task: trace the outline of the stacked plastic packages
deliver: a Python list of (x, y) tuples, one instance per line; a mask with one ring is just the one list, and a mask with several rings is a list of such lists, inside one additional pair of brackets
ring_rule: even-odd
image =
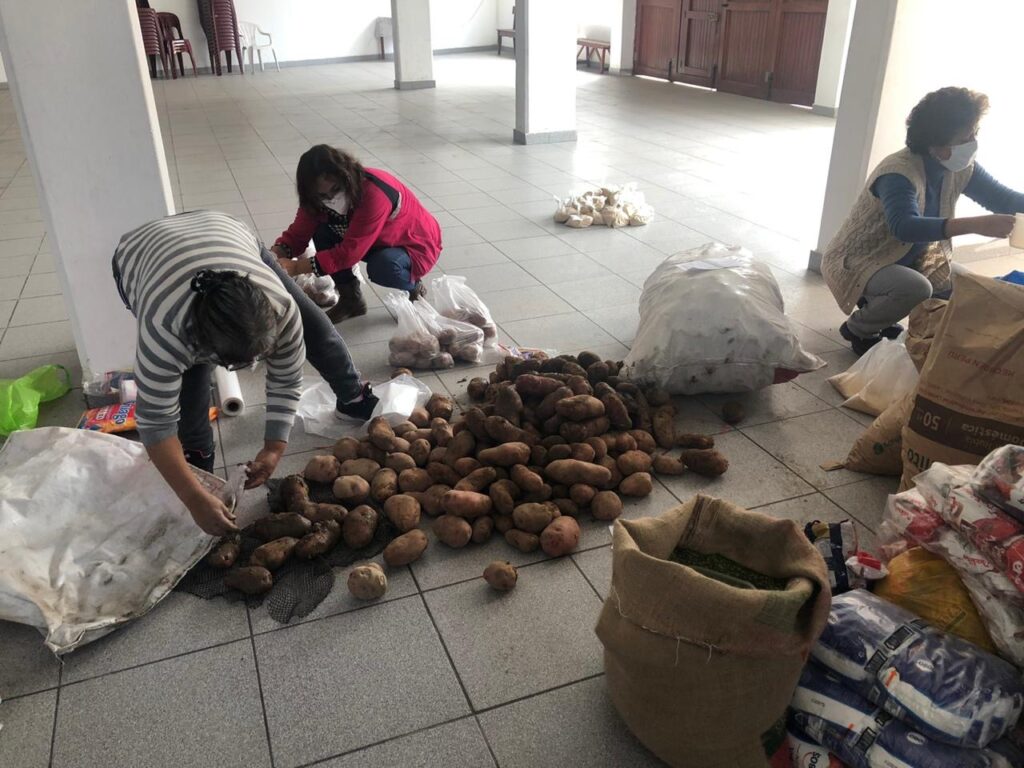
[(648, 224), (653, 220), (654, 208), (646, 203), (644, 194), (638, 190), (636, 182), (630, 182), (620, 187), (612, 185), (598, 188), (572, 195), (564, 200), (556, 198), (557, 207), (553, 218), (556, 223), (561, 223), (573, 228), (584, 228), (596, 224), (602, 224), (608, 227), (640, 226)]

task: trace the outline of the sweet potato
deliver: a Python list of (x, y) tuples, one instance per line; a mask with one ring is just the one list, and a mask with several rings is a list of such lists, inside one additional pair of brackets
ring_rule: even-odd
[(354, 567), (349, 573), (347, 580), (348, 591), (356, 598), (365, 601), (378, 599), (386, 593), (387, 587), (387, 578), (381, 567), (376, 563)]
[(652, 465), (652, 460), (650, 455), (638, 450), (633, 450), (621, 454), (616, 460), (617, 466), (622, 475), (627, 477), (638, 472), (649, 472)]
[(516, 499), (520, 497), (520, 489), (515, 483), (510, 480), (498, 480), (489, 487), (489, 495), (492, 500), (494, 510), (501, 515), (511, 515), (514, 508)]
[(581, 483), (577, 483), (570, 486), (569, 493), (569, 498), (580, 507), (588, 507), (597, 493), (597, 489), (593, 486)]
[(301, 514), (313, 523), (324, 522), (331, 520), (340, 524), (348, 514), (347, 508), (340, 505), (324, 503), (309, 503)]
[(485, 400), (487, 391), (488, 383), (484, 378), (473, 377), (467, 385), (467, 392), (471, 400), (478, 402)]
[(416, 407), (411, 413), (408, 420), (418, 428), (425, 428), (430, 424), (431, 417), (425, 407)]
[(559, 432), (565, 439), (571, 443), (578, 442), (584, 442), (590, 437), (598, 436), (607, 432), (610, 427), (610, 420), (605, 416), (601, 416), (596, 418), (580, 422), (573, 422), (567, 421), (562, 423), (559, 428)]
[(605, 408), (605, 414), (608, 416), (611, 426), (620, 430), (624, 429), (629, 430), (632, 426), (632, 419), (624, 401), (616, 392), (611, 391), (602, 395), (600, 399)]
[(223, 569), (231, 567), (236, 562), (240, 552), (240, 538), (237, 534), (220, 540), (208, 554), (205, 559), (205, 563), (215, 568), (219, 568)]
[(579, 525), (573, 517), (562, 516), (552, 521), (540, 534), (540, 545), (545, 554), (551, 557), (563, 556), (576, 550), (579, 542), (580, 532)]
[(372, 477), (370, 494), (373, 499), (378, 502), (382, 502), (394, 495), (398, 492), (398, 475), (394, 470), (386, 468), (382, 468)]
[(453, 437), (452, 427), (446, 420), (439, 418), (434, 418), (431, 423), (431, 441), (435, 446), (442, 447), (446, 447)]
[(361, 477), (369, 483), (381, 466), (378, 462), (367, 458), (362, 458), (358, 459), (353, 459), (342, 462), (341, 466), (340, 475), (345, 476), (357, 475)]
[(571, 454), (570, 458), (581, 461), (588, 462), (592, 462), (596, 456), (596, 452), (594, 448), (586, 442), (581, 443), (572, 443), (570, 447), (571, 449)]
[(395, 450), (393, 443), (397, 436), (387, 419), (379, 416), (372, 419), (367, 426), (367, 435), (370, 442), (380, 449), (389, 452)]
[(421, 492), (426, 490), (435, 483), (428, 472), (423, 469), (416, 468), (416, 469), (403, 470), (398, 476), (398, 484), (399, 490), (403, 493), (411, 491)]
[(540, 491), (544, 485), (544, 479), (539, 475), (522, 464), (512, 465), (510, 472), (510, 479), (514, 483), (525, 493), (536, 493)]
[(481, 467), (476, 469), (455, 483), (454, 490), (459, 491), (471, 491), (479, 493), (485, 493), (490, 485), (498, 479), (498, 474), (494, 467)]
[[(585, 371), (579, 368), (579, 372), (573, 375), (569, 375), (566, 380), (566, 384), (572, 391), (574, 396), (592, 395), (593, 389), (586, 377)], [(566, 372), (570, 372), (570, 366), (566, 365)]]
[(341, 462), (358, 458), (359, 452), (359, 441), (351, 437), (343, 437), (336, 441), (332, 450), (333, 455)]
[(460, 474), (452, 467), (438, 462), (432, 462), (427, 465), (426, 471), (433, 481), (434, 484), (444, 484), (453, 486), (459, 482), (462, 478)]
[(561, 515), (567, 515), (574, 518), (579, 516), (581, 511), (578, 505), (571, 499), (567, 497), (555, 497), (551, 503), (555, 504)]
[(618, 488), (620, 495), (635, 497), (644, 497), (650, 494), (653, 488), (653, 483), (650, 474), (646, 472), (636, 472), (623, 479), (620, 483)]
[(260, 566), (246, 566), (229, 571), (224, 577), (224, 585), (230, 588), (238, 590), (248, 595), (256, 595), (265, 593), (273, 587), (273, 577), (269, 570)]
[(676, 442), (675, 427), (674, 421), (675, 417), (675, 408), (671, 405), (666, 405), (655, 409), (652, 415), (653, 425), (653, 434), (659, 446), (664, 449), (669, 449), (675, 446)]
[(572, 390), (566, 386), (559, 386), (543, 398), (537, 406), (535, 410), (535, 417), (542, 422), (550, 418), (555, 415), (558, 402), (573, 396)]
[(442, 503), (442, 499), (445, 493), (453, 489), (449, 486), (444, 484), (434, 484), (427, 491), (421, 494), (419, 499), (422, 511), (434, 518), (443, 512)]
[(684, 449), (681, 453), (680, 460), (686, 468), (700, 475), (707, 477), (717, 477), (728, 471), (729, 463), (725, 456), (715, 450), (706, 450)]
[(434, 521), (433, 530), (439, 541), (452, 548), (461, 548), (466, 546), (472, 538), (472, 526), (466, 520), (456, 516), (446, 514), (439, 517)]
[(364, 504), (351, 510), (342, 523), (342, 536), (346, 546), (352, 549), (361, 549), (371, 543), (376, 532), (379, 521), (379, 514), (372, 508)]
[(520, 530), (516, 528), (512, 528), (504, 534), (506, 541), (512, 546), (518, 550), (525, 553), (532, 552), (539, 548), (540, 544), (539, 536), (535, 534)]
[(447, 396), (435, 392), (428, 400), (424, 406), (431, 419), (440, 418), (447, 420), (451, 419), (453, 413), (454, 407), (452, 400)]
[(357, 475), (350, 475), (337, 478), (333, 485), (333, 492), (336, 497), (345, 504), (350, 506), (359, 504), (366, 500), (370, 494), (371, 488), (369, 482), (362, 477)]
[(453, 438), (446, 447), (445, 462), (451, 466), (454, 466), (456, 461), (462, 458), (469, 457), (475, 452), (477, 439), (470, 430), (463, 430), (453, 437)]
[(551, 462), (545, 468), (546, 477), (550, 480), (570, 486), (576, 483), (584, 483), (590, 485), (601, 486), (611, 478), (610, 472), (607, 468), (600, 465), (571, 459), (565, 459)]
[(311, 522), (305, 517), (297, 513), (284, 513), (280, 514), (271, 514), (256, 521), (254, 525), (254, 532), (256, 537), (266, 542), (289, 536), (299, 538), (308, 533), (312, 526)]
[(597, 362), (601, 361), (601, 358), (595, 353), (591, 351), (581, 351), (576, 357), (578, 364), (585, 369)]
[(472, 542), (478, 544), (483, 544), (490, 540), (494, 527), (494, 520), (489, 514), (475, 519), (472, 523)]
[(520, 359), (516, 358), (510, 363), (506, 358), (506, 365), (508, 372), (508, 379), (515, 382), (519, 376), (538, 372), (543, 364), (542, 360), (533, 358), (529, 359)]
[(623, 478), (623, 474), (619, 471), (616, 460), (609, 455), (603, 458), (598, 464), (609, 470), (610, 475), (608, 481), (602, 484), (597, 484), (596, 487), (603, 490), (612, 490), (616, 488)]
[(472, 433), (474, 437), (480, 440), (485, 440), (489, 438), (485, 425), (487, 417), (482, 409), (478, 407), (473, 407), (463, 413), (462, 422), (468, 430)]
[(396, 567), (407, 565), (419, 559), (428, 546), (428, 538), (422, 530), (414, 529), (398, 536), (389, 543), (383, 551), (383, 559), (389, 566)]
[(413, 460), (416, 467), (424, 467), (428, 462), (429, 456), (432, 449), (430, 442), (426, 439), (422, 438), (414, 439), (410, 444), (409, 455)]
[(652, 460), (652, 467), (655, 472), (660, 475), (680, 475), (684, 473), (685, 468), (678, 457), (674, 457), (665, 452), (654, 456)]
[(606, 380), (610, 374), (609, 366), (603, 361), (596, 361), (586, 368), (586, 372), (589, 382), (593, 385)]
[(481, 463), (476, 459), (471, 457), (463, 457), (455, 462), (454, 468), (455, 470), (461, 478), (467, 476), (481, 467)]
[(327, 553), (334, 549), (341, 537), (341, 525), (332, 521), (314, 524), (313, 530), (299, 541), (295, 546), (294, 552), (297, 557), (309, 560)]
[(654, 437), (650, 432), (644, 430), (636, 429), (627, 431), (627, 436), (634, 441), (634, 447), (631, 449), (640, 450), (649, 454), (653, 453), (658, 448), (657, 443)]
[(517, 569), (510, 563), (506, 561), (492, 561), (485, 569), (483, 573), (483, 578), (491, 588), (497, 591), (506, 592), (511, 590), (516, 586), (518, 573)]
[(414, 498), (407, 494), (399, 494), (389, 498), (384, 504), (384, 512), (388, 519), (400, 533), (405, 533), (419, 526), (421, 508), (420, 503)]
[(549, 394), (561, 386), (561, 382), (556, 379), (534, 374), (520, 374), (515, 380), (515, 388), (521, 397), (530, 397), (543, 399)]
[(541, 503), (526, 503), (515, 506), (512, 517), (516, 528), (531, 533), (540, 533), (555, 517), (557, 506), (548, 502)]
[(523, 401), (513, 385), (509, 384), (498, 385), (495, 391), (494, 412), (496, 416), (503, 418), (513, 425), (518, 427), (521, 422), (521, 416), (523, 409)]
[(589, 395), (576, 395), (556, 402), (556, 413), (564, 419), (575, 422), (584, 422), (605, 415), (605, 406), (600, 400)]
[(485, 417), (484, 426), (487, 438), (499, 444), (510, 442), (526, 442), (529, 438), (528, 433), (504, 417), (496, 415)]
[(605, 490), (597, 493), (592, 500), (590, 507), (591, 514), (596, 520), (603, 521), (609, 521), (613, 520), (621, 515), (623, 507), (622, 501), (618, 494), (609, 490)]
[(523, 442), (511, 442), (491, 448), (484, 449), (478, 453), (477, 457), (482, 464), (510, 467), (516, 464), (525, 464), (531, 457), (531, 447)]
[(282, 480), (279, 491), (282, 507), (289, 512), (302, 512), (309, 500), (309, 487), (301, 475), (289, 475)]
[(684, 433), (676, 435), (676, 446), (682, 448), (690, 449), (707, 450), (714, 448), (715, 443), (713, 437), (709, 435), (699, 434)]
[(282, 537), (263, 544), (255, 549), (250, 556), (248, 564), (252, 566), (260, 566), (272, 571), (281, 566), (292, 554), (299, 540), (294, 537)]
[(737, 401), (728, 401), (722, 407), (721, 412), (722, 418), (727, 424), (734, 425), (740, 423), (745, 417), (745, 408), (743, 404)]
[(442, 509), (446, 514), (471, 519), (491, 513), (493, 503), (489, 495), (470, 491), (451, 490), (442, 497)]
[(417, 466), (415, 460), (407, 453), (393, 453), (388, 455), (385, 461), (385, 468), (391, 469), (397, 473), (407, 469), (415, 468)]

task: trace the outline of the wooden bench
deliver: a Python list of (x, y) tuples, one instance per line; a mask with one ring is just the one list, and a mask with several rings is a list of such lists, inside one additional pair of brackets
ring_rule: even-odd
[(515, 55), (516, 10), (515, 5), (513, 5), (512, 12), (513, 24), (513, 28), (497, 28), (497, 54), (500, 56), (502, 52), (502, 42), (505, 37), (510, 38), (512, 42), (513, 54)]
[(590, 67), (592, 57), (596, 53), (600, 61), (602, 73), (608, 70), (607, 57), (611, 49), (610, 42), (587, 38), (578, 38), (577, 43), (578, 47), (577, 60), (581, 54), (585, 53), (587, 67)]

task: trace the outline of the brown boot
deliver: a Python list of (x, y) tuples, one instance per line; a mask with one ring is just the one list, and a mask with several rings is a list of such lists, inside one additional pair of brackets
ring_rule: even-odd
[(361, 291), (361, 287), (358, 279), (337, 285), (340, 296), (338, 303), (329, 309), (326, 313), (331, 322), (336, 324), (350, 318), (365, 315), (367, 311), (367, 305)]
[(427, 292), (425, 285), (419, 280), (415, 285), (413, 289), (409, 291), (409, 295), (410, 301), (415, 301), (422, 297), (425, 297)]

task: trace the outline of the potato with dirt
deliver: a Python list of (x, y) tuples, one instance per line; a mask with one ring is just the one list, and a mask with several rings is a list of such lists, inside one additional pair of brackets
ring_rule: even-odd
[(598, 492), (594, 486), (581, 483), (571, 484), (569, 491), (569, 498), (579, 507), (584, 508), (588, 507)]
[(418, 428), (423, 428), (428, 427), (431, 419), (431, 417), (425, 407), (415, 407), (411, 413), (408, 420)]
[(311, 523), (324, 522), (330, 520), (340, 524), (348, 514), (347, 508), (341, 505), (325, 503), (309, 503), (302, 513)]
[(478, 377), (473, 377), (467, 385), (467, 393), (471, 399), (476, 402), (480, 402), (486, 399), (487, 389), (489, 384), (485, 379)]
[(510, 472), (510, 480), (520, 489), (526, 493), (537, 493), (542, 489), (545, 483), (543, 478), (535, 472), (530, 470), (526, 465), (518, 464), (511, 467)]
[(324, 483), (332, 483), (340, 475), (340, 462), (332, 455), (319, 455), (310, 459), (303, 471), (303, 475), (305, 479), (313, 482)]
[(682, 448), (688, 449), (709, 450), (714, 448), (715, 444), (714, 438), (710, 435), (686, 433), (676, 435), (676, 446)]
[(743, 404), (737, 401), (729, 401), (722, 406), (721, 414), (723, 421), (731, 425), (735, 425), (741, 422), (745, 417), (745, 408)]
[(477, 459), (470, 457), (463, 457), (455, 462), (454, 467), (461, 479), (471, 474), (482, 467), (481, 463)]
[(359, 440), (351, 437), (343, 437), (336, 441), (331, 452), (339, 462), (355, 459), (359, 457)]
[(560, 514), (557, 506), (550, 502), (524, 503), (515, 507), (512, 516), (515, 527), (526, 532), (539, 534), (546, 527)]
[(408, 454), (413, 460), (416, 467), (422, 468), (428, 463), (429, 457), (432, 447), (428, 439), (418, 438), (410, 442), (410, 448)]
[(342, 537), (346, 545), (352, 549), (361, 549), (369, 545), (374, 539), (379, 521), (379, 515), (373, 508), (366, 505), (361, 505), (350, 511), (342, 524)]
[(250, 556), (248, 564), (252, 566), (260, 566), (272, 571), (278, 568), (292, 555), (299, 540), (293, 537), (282, 537), (263, 544), (255, 549)]
[(398, 485), (399, 489), (402, 493), (413, 492), (422, 492), (427, 490), (435, 482), (427, 471), (423, 469), (413, 469), (403, 470), (398, 476)]
[(585, 421), (579, 422), (565, 421), (559, 427), (559, 434), (571, 443), (584, 442), (589, 438), (604, 434), (610, 429), (610, 421), (605, 415)]
[(453, 486), (457, 484), (463, 478), (454, 468), (444, 463), (436, 462), (432, 462), (427, 464), (426, 471), (435, 484), (443, 484)]
[(446, 420), (450, 420), (454, 410), (454, 406), (452, 400), (447, 396), (435, 392), (428, 400), (424, 407), (429, 415), (430, 419), (440, 418)]
[(652, 434), (645, 430), (635, 429), (627, 431), (626, 436), (634, 441), (634, 445), (632, 449), (640, 450), (651, 455), (658, 447), (657, 442)]
[(667, 453), (660, 453), (652, 457), (652, 468), (654, 472), (660, 475), (678, 476), (684, 474), (685, 468), (678, 457), (674, 457)]
[(609, 480), (603, 484), (595, 485), (602, 490), (612, 490), (616, 489), (623, 478), (623, 474), (619, 471), (616, 460), (609, 454), (599, 462), (595, 462), (609, 470), (610, 474)]
[(633, 450), (620, 454), (616, 460), (617, 467), (624, 477), (640, 472), (650, 472), (652, 465), (652, 459), (650, 455), (638, 450)]
[(504, 592), (510, 591), (516, 586), (518, 574), (517, 568), (507, 561), (499, 561), (497, 560), (490, 563), (485, 569), (483, 573), (483, 577), (487, 584), (493, 589), (497, 591)]
[(434, 521), (433, 528), (436, 537), (444, 544), (452, 548), (463, 548), (470, 542), (473, 532), (471, 524), (464, 519), (453, 515), (446, 514), (439, 517)]
[(302, 559), (310, 560), (328, 553), (337, 545), (342, 535), (342, 526), (332, 521), (314, 524), (313, 530), (299, 541), (295, 546), (294, 552), (296, 556)]
[(545, 467), (545, 474), (548, 480), (569, 486), (580, 483), (597, 486), (602, 486), (611, 479), (610, 471), (602, 465), (570, 459), (564, 459), (551, 462)]
[(637, 472), (624, 478), (620, 483), (618, 489), (620, 495), (639, 498), (649, 495), (653, 489), (653, 482), (649, 472)]
[(498, 471), (493, 467), (488, 466), (477, 468), (455, 483), (454, 490), (459, 491), (471, 491), (479, 493), (486, 493), (489, 486), (498, 479)]
[(373, 477), (381, 468), (381, 464), (372, 459), (366, 458), (358, 458), (345, 461), (341, 463), (340, 476), (360, 476), (368, 483), (372, 482)]
[(576, 520), (570, 516), (562, 516), (553, 520), (540, 534), (540, 544), (542, 551), (550, 557), (560, 557), (575, 551), (578, 546), (580, 535), (580, 529)]
[(606, 456), (608, 451), (608, 447), (604, 440), (600, 437), (590, 437), (584, 442), (594, 450), (594, 458), (590, 460), (593, 462), (598, 462)]
[(456, 434), (446, 447), (445, 463), (454, 466), (456, 461), (463, 458), (472, 456), (475, 453), (477, 440), (473, 433), (468, 430), (463, 430)]
[(387, 578), (379, 563), (370, 563), (352, 569), (349, 573), (347, 580), (347, 586), (350, 593), (357, 599), (366, 601), (380, 599), (387, 591)]
[(341, 476), (334, 482), (332, 489), (334, 496), (347, 506), (359, 505), (369, 497), (371, 490), (370, 482), (358, 475)]
[(506, 542), (518, 550), (525, 553), (529, 553), (538, 549), (540, 545), (539, 535), (520, 530), (516, 528), (512, 528), (505, 533)]
[(497, 443), (520, 442), (528, 442), (528, 433), (504, 417), (497, 415), (493, 415), (485, 418), (484, 423), (484, 427), (487, 437)]
[(230, 568), (237, 560), (241, 550), (240, 537), (237, 535), (221, 539), (207, 555), (204, 562), (211, 567), (222, 569)]
[(521, 397), (529, 397), (542, 399), (557, 389), (562, 386), (562, 382), (557, 379), (535, 374), (521, 374), (515, 380), (515, 389)]
[(596, 520), (603, 521), (610, 521), (615, 519), (620, 516), (623, 510), (623, 504), (619, 495), (612, 491), (608, 490), (604, 490), (597, 493), (591, 502), (590, 509), (591, 514)]
[(684, 466), (695, 473), (707, 477), (717, 477), (728, 471), (729, 463), (725, 456), (716, 450), (685, 449), (681, 452), (680, 459)]
[(388, 519), (400, 533), (409, 532), (418, 526), (421, 518), (421, 507), (419, 502), (412, 496), (405, 494), (399, 494), (389, 498), (384, 503), (384, 513)]
[(529, 461), (531, 454), (530, 446), (521, 442), (510, 442), (501, 445), (479, 451), (477, 458), (483, 465), (492, 465), (504, 467), (511, 467), (517, 464), (524, 464)]
[(521, 496), (521, 490), (512, 480), (498, 480), (489, 487), (489, 495), (492, 500), (494, 511), (502, 515), (512, 515), (516, 500)]
[(489, 495), (477, 492), (452, 490), (446, 493), (442, 498), (442, 508), (446, 514), (463, 518), (473, 519), (491, 513), (493, 503)]
[(247, 566), (232, 570), (225, 574), (223, 582), (226, 587), (238, 590), (248, 595), (257, 595), (267, 593), (273, 587), (273, 576), (269, 570), (260, 566)]
[(385, 548), (382, 553), (384, 561), (390, 566), (395, 567), (404, 566), (416, 561), (422, 556), (428, 545), (428, 538), (422, 530), (414, 529), (400, 535), (391, 541)]
[(436, 418), (431, 421), (431, 442), (438, 447), (446, 447), (453, 437), (452, 425), (444, 419)]
[(568, 386), (560, 385), (544, 397), (537, 406), (534, 412), (535, 417), (541, 422), (545, 421), (555, 415), (556, 415), (558, 402), (574, 396), (572, 391)]
[(490, 540), (494, 529), (494, 518), (486, 514), (485, 516), (479, 517), (472, 521), (472, 535), (471, 540), (477, 544), (483, 544)]
[(370, 496), (376, 501), (381, 503), (392, 496), (398, 493), (398, 475), (394, 470), (387, 468), (381, 468), (374, 476), (370, 485)]
[(496, 387), (495, 391), (494, 414), (505, 419), (515, 426), (519, 426), (523, 409), (523, 403), (521, 397), (512, 384), (503, 384)]
[(392, 470), (397, 473), (403, 470), (417, 467), (415, 460), (407, 453), (392, 453), (387, 456), (384, 467)]
[(422, 511), (431, 517), (435, 517), (443, 513), (442, 498), (453, 487), (443, 484), (433, 485), (420, 495), (418, 499), (420, 502)]
[(284, 511), (301, 513), (309, 501), (309, 488), (303, 477), (297, 474), (287, 476), (282, 480), (279, 489), (280, 504)]
[(600, 400), (590, 395), (576, 395), (556, 402), (556, 413), (564, 419), (574, 422), (582, 422), (597, 418), (605, 415), (605, 406)]
[(285, 537), (301, 538), (311, 529), (312, 523), (305, 517), (300, 514), (289, 512), (290, 513), (271, 514), (256, 521), (253, 528), (255, 536), (265, 542), (271, 541)]
[(383, 416), (379, 416), (372, 419), (367, 426), (367, 435), (370, 442), (379, 449), (389, 453), (396, 450), (394, 444), (397, 437), (390, 423)]

